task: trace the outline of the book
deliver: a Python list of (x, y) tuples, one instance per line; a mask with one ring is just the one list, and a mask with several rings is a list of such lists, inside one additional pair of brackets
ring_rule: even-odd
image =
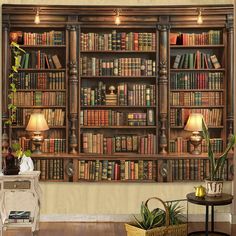
[(179, 54), (177, 54), (174, 61), (173, 68), (174, 69), (175, 69), (179, 68), (179, 64), (181, 59), (181, 55)]
[(9, 218), (10, 219), (29, 219), (30, 217), (30, 211), (10, 211)]
[(217, 55), (213, 55), (211, 56), (210, 57), (211, 61), (215, 69), (217, 69), (221, 68), (221, 66), (216, 56)]
[(57, 55), (56, 54), (52, 56), (52, 59), (54, 64), (56, 68), (57, 69), (61, 69), (62, 67), (59, 59)]
[(170, 35), (170, 39), (169, 40), (171, 45), (176, 45), (177, 43), (177, 38), (179, 35), (179, 33), (175, 33), (171, 32)]

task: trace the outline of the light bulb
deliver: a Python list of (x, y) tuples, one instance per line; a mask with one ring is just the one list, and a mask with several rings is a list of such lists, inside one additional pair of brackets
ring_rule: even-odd
[(115, 24), (118, 25), (121, 23), (119, 15), (119, 10), (117, 10), (116, 13)]
[(37, 25), (38, 24), (40, 23), (39, 11), (37, 10), (34, 21)]
[(202, 24), (203, 22), (202, 15), (201, 14), (201, 10), (199, 9), (197, 20), (198, 25), (199, 24)]
[(117, 25), (119, 25), (121, 22), (119, 16), (116, 16), (115, 23)]

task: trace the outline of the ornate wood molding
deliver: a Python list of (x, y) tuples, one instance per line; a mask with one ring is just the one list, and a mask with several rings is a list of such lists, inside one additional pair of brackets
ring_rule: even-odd
[(2, 91), (6, 91), (3, 93), (2, 94), (2, 118), (8, 118), (8, 92), (7, 94), (9, 84), (8, 81), (9, 55), (9, 25), (8, 23), (4, 23), (2, 27), (2, 78), (4, 78), (5, 83), (2, 83)]
[(71, 124), (70, 127), (69, 141), (70, 153), (75, 154), (77, 153), (78, 143), (77, 131), (76, 130), (78, 118), (78, 103), (77, 105), (78, 97), (78, 78), (77, 57), (77, 35), (76, 26), (72, 25), (67, 26), (67, 28), (69, 32), (69, 82), (69, 95), (70, 93), (69, 100), (69, 120)]
[(160, 139), (159, 143), (160, 151), (161, 154), (166, 154), (167, 152), (167, 123), (168, 105), (167, 100), (168, 102), (168, 75), (167, 66), (168, 34), (168, 30), (169, 26), (167, 25), (158, 25), (159, 35), (159, 81), (158, 85), (159, 87), (159, 101), (163, 101), (159, 103), (159, 117), (161, 125), (160, 126)]
[(234, 126), (234, 53), (234, 39), (233, 16), (228, 14), (227, 19), (226, 27), (227, 31), (227, 78), (227, 119), (227, 130), (228, 138), (233, 134)]

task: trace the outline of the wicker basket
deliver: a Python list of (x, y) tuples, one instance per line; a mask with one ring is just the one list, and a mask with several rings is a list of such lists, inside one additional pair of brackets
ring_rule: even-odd
[(184, 223), (176, 225), (169, 225), (169, 220), (170, 216), (169, 214), (169, 210), (165, 202), (163, 202), (160, 198), (154, 197), (150, 198), (145, 202), (146, 206), (150, 200), (155, 199), (161, 202), (163, 205), (165, 209), (166, 217), (166, 225), (161, 227), (154, 228), (149, 230), (145, 230), (132, 225), (126, 224), (125, 225), (126, 230), (127, 232), (127, 236), (186, 236), (187, 234), (187, 223)]

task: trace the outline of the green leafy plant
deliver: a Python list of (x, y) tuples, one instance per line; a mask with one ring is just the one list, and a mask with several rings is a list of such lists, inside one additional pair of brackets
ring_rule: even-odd
[(223, 178), (224, 167), (227, 157), (229, 151), (231, 150), (235, 143), (236, 139), (235, 140), (235, 135), (231, 135), (228, 142), (227, 146), (223, 153), (218, 157), (215, 156), (212, 149), (212, 145), (210, 141), (210, 136), (206, 125), (204, 121), (202, 122), (203, 132), (203, 137), (205, 138), (208, 149), (208, 158), (210, 163), (209, 168), (210, 168), (208, 180), (214, 181), (215, 180), (222, 180)]
[(13, 42), (11, 42), (10, 46), (12, 53), (13, 57), (12, 62), (13, 62), (11, 66), (11, 71), (8, 77), (9, 77), (10, 81), (10, 92), (8, 95), (8, 97), (10, 101), (9, 105), (8, 103), (9, 116), (8, 120), (5, 121), (5, 124), (11, 125), (13, 121), (14, 121), (16, 117), (15, 116), (17, 107), (13, 103), (14, 92), (15, 94), (17, 90), (16, 87), (16, 85), (18, 70), (20, 67), (20, 55), (22, 52), (25, 53), (25, 49), (24, 51), (17, 43)]
[(181, 224), (185, 222), (185, 216), (184, 218), (183, 213), (184, 207), (179, 204), (179, 201), (169, 201), (171, 202), (166, 202), (167, 206), (169, 210), (170, 220), (170, 225), (176, 225)]
[[(159, 208), (155, 208), (154, 210), (150, 211), (146, 203), (142, 202), (141, 206), (140, 215), (141, 220), (134, 216), (137, 227), (141, 228), (146, 230), (166, 225), (166, 212), (163, 210)], [(179, 206), (179, 201), (172, 201), (168, 202), (165, 202), (166, 205), (169, 211), (170, 226), (171, 225), (175, 225), (183, 223), (184, 221), (183, 211), (184, 207), (180, 205)]]
[(19, 143), (16, 143), (12, 144), (12, 150), (17, 154), (15, 155), (19, 158), (23, 157), (24, 154), (26, 157), (31, 157), (31, 151), (29, 150), (23, 151), (23, 150)]
[(164, 225), (165, 219), (163, 216), (164, 215), (165, 217), (165, 212), (161, 209), (157, 208), (151, 211), (149, 210), (147, 205), (143, 202), (142, 201), (140, 213), (141, 220), (137, 219), (138, 218), (134, 216), (136, 222), (138, 227), (139, 227), (146, 230), (150, 229)]

